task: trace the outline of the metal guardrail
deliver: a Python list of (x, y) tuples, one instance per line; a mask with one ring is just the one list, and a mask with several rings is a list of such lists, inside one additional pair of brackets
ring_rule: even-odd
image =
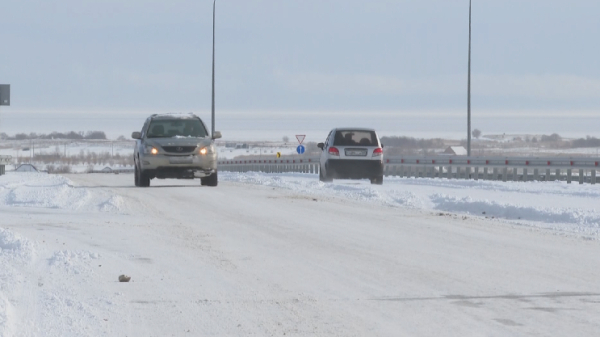
[(217, 166), (219, 171), (238, 172), (255, 172), (276, 173), (293, 172), (317, 174), (319, 169), (319, 157), (306, 157), (302, 159), (277, 159), (268, 160), (260, 159), (254, 160), (250, 159), (240, 160), (223, 160), (219, 161)]
[[(384, 159), (384, 175), (388, 176), (433, 178), (514, 181), (552, 181), (561, 180), (570, 183), (574, 180), (581, 184), (586, 183), (596, 184), (596, 173), (600, 168), (600, 158), (560, 157), (477, 157), (437, 155), (435, 156), (395, 156)], [(319, 167), (319, 157), (306, 157), (302, 159), (286, 159), (266, 160), (262, 159), (228, 160), (222, 160), (218, 162), (219, 171), (281, 173), (288, 172), (318, 173)]]
[(564, 180), (570, 183), (576, 179), (581, 184), (588, 182), (592, 184), (596, 184), (596, 172), (599, 168), (600, 158), (544, 157), (476, 157), (454, 156), (402, 156), (385, 159), (385, 174), (393, 176), (468, 179), (475, 179), (510, 181), (547, 181)]
[(110, 174), (129, 173), (134, 173), (135, 169), (134, 168), (130, 168), (112, 169), (113, 168), (105, 169), (107, 168), (100, 170), (94, 170), (86, 172), (88, 173), (103, 173)]

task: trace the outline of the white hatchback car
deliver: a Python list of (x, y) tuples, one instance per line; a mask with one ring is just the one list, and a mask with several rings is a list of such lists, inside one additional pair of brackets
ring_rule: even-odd
[(334, 179), (370, 179), (372, 184), (383, 184), (383, 146), (380, 142), (379, 138), (373, 129), (361, 128), (337, 128), (331, 130), (325, 142), (316, 144), (322, 151), (320, 158), (320, 166), (319, 175), (320, 181), (326, 182), (330, 182)]

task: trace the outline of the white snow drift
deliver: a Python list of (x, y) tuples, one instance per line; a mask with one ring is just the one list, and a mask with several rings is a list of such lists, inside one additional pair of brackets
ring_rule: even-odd
[(240, 173), (225, 173), (220, 176), (222, 180), (277, 187), (314, 195), (328, 195), (396, 207), (407, 207), (426, 210), (465, 214), (496, 219), (522, 225), (553, 230), (561, 233), (581, 235), (596, 239), (600, 238), (600, 209), (597, 203), (600, 198), (600, 185), (581, 185), (562, 182), (504, 182), (461, 180), (425, 179), (386, 177), (383, 186), (370, 185), (367, 181), (339, 180), (331, 184), (320, 183), (313, 175), (290, 173), (286, 174)]

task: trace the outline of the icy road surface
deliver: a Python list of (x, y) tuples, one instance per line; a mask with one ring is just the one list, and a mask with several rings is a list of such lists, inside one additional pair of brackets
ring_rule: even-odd
[[(309, 175), (222, 174), (218, 188), (200, 187), (198, 181), (153, 180), (151, 188), (134, 188), (132, 175), (55, 175), (10, 173), (0, 178), (0, 336), (315, 336), (592, 336), (600, 330), (600, 241), (598, 237), (598, 186), (582, 185), (399, 179), (386, 179), (383, 186), (372, 186), (363, 181), (336, 181), (325, 186)], [(129, 283), (117, 282), (120, 274), (132, 276)]]

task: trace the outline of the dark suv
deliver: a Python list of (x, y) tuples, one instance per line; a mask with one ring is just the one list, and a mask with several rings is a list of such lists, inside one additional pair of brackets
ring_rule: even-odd
[(154, 178), (162, 179), (166, 178), (187, 179), (200, 178), (201, 185), (216, 186), (218, 182), (217, 171), (217, 153), (213, 140), (221, 137), (221, 133), (217, 131), (211, 137), (201, 119), (193, 114), (156, 114), (147, 118), (140, 132), (132, 132), (132, 138), (137, 139), (134, 152), (135, 174), (135, 186), (146, 187), (150, 185), (150, 180)]

